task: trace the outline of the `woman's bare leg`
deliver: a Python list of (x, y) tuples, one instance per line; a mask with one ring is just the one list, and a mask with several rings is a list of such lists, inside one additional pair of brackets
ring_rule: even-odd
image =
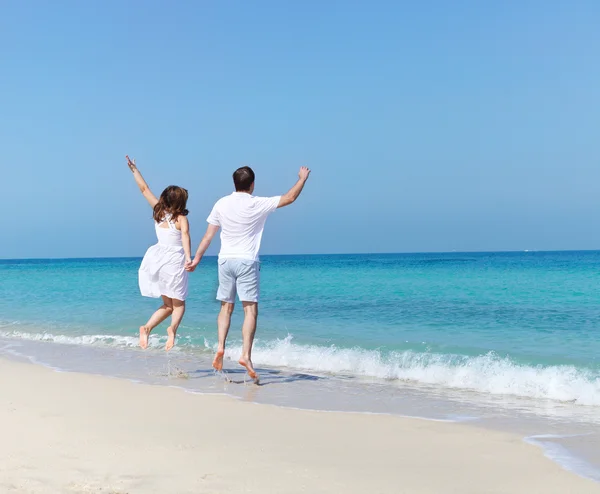
[(176, 333), (179, 326), (184, 315), (185, 311), (185, 302), (177, 299), (172, 299), (173, 308), (172, 313), (171, 325), (167, 329), (168, 339), (165, 348), (167, 352), (174, 346), (175, 342)]
[(146, 349), (148, 346), (148, 339), (151, 331), (173, 313), (173, 301), (168, 297), (162, 295), (163, 304), (150, 318), (146, 324), (140, 327), (140, 337), (139, 344), (142, 349)]

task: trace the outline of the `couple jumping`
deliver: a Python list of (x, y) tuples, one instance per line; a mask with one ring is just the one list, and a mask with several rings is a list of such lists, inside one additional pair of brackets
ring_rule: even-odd
[(217, 320), (218, 334), (218, 348), (212, 365), (219, 372), (222, 368), (226, 340), (237, 293), (245, 314), (242, 328), (243, 346), (239, 364), (245, 367), (250, 377), (256, 381), (258, 377), (252, 364), (251, 353), (257, 323), (259, 295), (259, 250), (266, 218), (277, 209), (292, 204), (299, 196), (310, 174), (310, 170), (304, 166), (300, 169), (298, 181), (286, 194), (269, 198), (253, 196), (255, 176), (251, 168), (243, 166), (233, 173), (235, 192), (218, 200), (207, 219), (208, 227), (193, 259), (191, 257), (191, 240), (186, 206), (188, 197), (188, 190), (175, 186), (168, 186), (158, 198), (153, 194), (136, 166), (135, 161), (126, 156), (127, 163), (141, 192), (153, 209), (153, 216), (158, 243), (149, 248), (142, 261), (139, 271), (139, 285), (142, 296), (157, 298), (162, 297), (163, 304), (140, 329), (140, 346), (147, 349), (150, 332), (171, 315), (171, 323), (167, 330), (168, 338), (165, 349), (169, 351), (174, 345), (176, 333), (184, 314), (188, 288), (188, 273), (195, 270), (217, 232), (221, 228), (221, 248), (218, 260), (218, 273), (219, 283), (217, 298), (222, 304)]

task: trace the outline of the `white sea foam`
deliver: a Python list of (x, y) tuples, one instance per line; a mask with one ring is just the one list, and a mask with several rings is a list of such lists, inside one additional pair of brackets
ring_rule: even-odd
[[(468, 390), (497, 395), (506, 395), (571, 402), (583, 405), (600, 406), (600, 372), (568, 366), (533, 366), (518, 364), (507, 358), (502, 358), (491, 352), (485, 355), (470, 357), (446, 354), (422, 353), (412, 351), (384, 353), (376, 350), (300, 345), (293, 343), (292, 337), (257, 345), (253, 352), (253, 360), (256, 365), (264, 365), (324, 373), (369, 377), (425, 384), (460, 390)], [(241, 348), (230, 347), (225, 355), (233, 359), (239, 355)]]
[[(70, 336), (64, 335), (56, 335), (48, 332), (36, 333), (14, 330), (16, 331), (0, 331), (0, 337), (5, 337), (31, 341), (49, 342), (62, 344), (81, 345), (90, 346), (88, 345), (128, 348), (135, 348), (139, 346), (139, 341), (138, 337), (117, 335), (74, 335)], [(149, 339), (149, 347), (154, 348), (158, 348), (164, 346), (167, 337), (151, 335)]]
[[(366, 377), (431, 385), (446, 389), (465, 390), (494, 395), (508, 395), (573, 403), (581, 405), (600, 406), (600, 371), (577, 368), (573, 366), (534, 366), (517, 363), (508, 358), (503, 358), (491, 353), (474, 357), (409, 351), (384, 353), (379, 351), (359, 348), (341, 348), (334, 346), (302, 345), (294, 343), (291, 335), (286, 338), (257, 343), (253, 351), (254, 364), (319, 373), (326, 373), (341, 376)], [(71, 336), (0, 330), (0, 336), (29, 340), (79, 345), (89, 345), (136, 348), (139, 340), (133, 336), (107, 335), (85, 335)], [(238, 359), (242, 347), (233, 345), (227, 349), (226, 358)], [(159, 348), (164, 345), (165, 337), (152, 335), (150, 339), (150, 348)], [(214, 351), (214, 344), (205, 341), (205, 347)]]

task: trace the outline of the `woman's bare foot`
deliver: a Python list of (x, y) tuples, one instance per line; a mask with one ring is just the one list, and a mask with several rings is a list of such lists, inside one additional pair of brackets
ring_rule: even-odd
[(173, 347), (175, 343), (176, 331), (173, 331), (170, 325), (167, 329), (167, 331), (168, 339), (165, 346), (165, 350), (168, 351), (173, 348)]
[(212, 365), (215, 370), (220, 371), (221, 371), (223, 367), (223, 363), (224, 351), (222, 350), (218, 350), (215, 355)]
[(140, 326), (139, 331), (139, 346), (143, 349), (147, 349), (148, 345), (148, 342), (150, 331), (146, 326)]
[(252, 364), (251, 360), (243, 357), (239, 359), (238, 363), (244, 367), (245, 367), (250, 377), (256, 383), (254, 384), (258, 384), (259, 380), (259, 376), (258, 375), (255, 371)]

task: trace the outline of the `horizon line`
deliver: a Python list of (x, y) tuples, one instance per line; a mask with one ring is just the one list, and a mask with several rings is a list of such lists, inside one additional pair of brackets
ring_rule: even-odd
[[(291, 254), (265, 254), (259, 257), (292, 257), (303, 256), (307, 257), (314, 256), (354, 256), (377, 255), (411, 255), (444, 254), (499, 254), (522, 253), (560, 253), (589, 252), (600, 252), (600, 249), (568, 249), (546, 250), (537, 250), (526, 249), (522, 250), (508, 250), (492, 251), (488, 250), (478, 251), (431, 251), (419, 252), (415, 251), (397, 252), (366, 252), (344, 253), (319, 253), (303, 254), (299, 253)], [(50, 261), (73, 260), (99, 260), (122, 259), (140, 259), (144, 256), (103, 256), (91, 257), (83, 256), (81, 257), (49, 257), (45, 258), (39, 257), (13, 258), (0, 258), (0, 261)], [(217, 254), (203, 256), (210, 258), (215, 258), (219, 255)]]

